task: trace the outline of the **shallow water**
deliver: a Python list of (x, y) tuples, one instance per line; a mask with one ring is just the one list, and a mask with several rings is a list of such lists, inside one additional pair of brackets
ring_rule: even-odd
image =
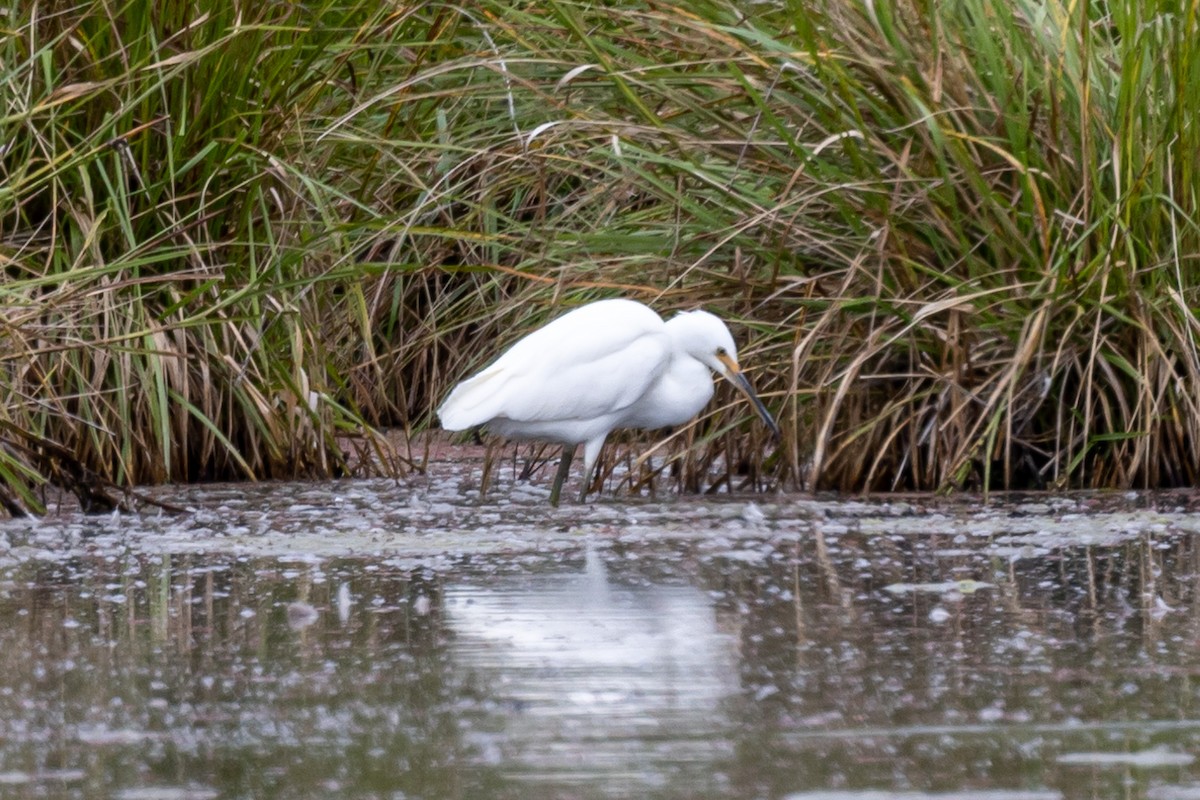
[(160, 496), (193, 509), (189, 514), (86, 518), (69, 513), (0, 523), (0, 797), (108, 797), (123, 800), (200, 800), (204, 798), (790, 798), (794, 800), (1093, 798), (1200, 799), (1200, 551), (1193, 495), (1099, 495), (946, 501), (924, 498), (872, 502), (779, 496), (629, 500), (609, 495), (582, 507), (547, 508), (542, 485), (504, 484), (482, 503), (452, 474), (407, 483), (359, 482), (162, 489)]

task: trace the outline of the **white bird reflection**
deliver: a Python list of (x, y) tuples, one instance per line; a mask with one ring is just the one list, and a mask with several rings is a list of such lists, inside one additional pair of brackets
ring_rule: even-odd
[(729, 724), (719, 705), (737, 690), (735, 638), (721, 631), (709, 596), (688, 585), (624, 585), (611, 583), (601, 558), (590, 547), (583, 573), (515, 580), (510, 588), (449, 587), (444, 604), (447, 624), (454, 633), (454, 661), (482, 677), (486, 690), (499, 701), (504, 720), (499, 744), (509, 762), (526, 778), (569, 779), (563, 772), (569, 764), (570, 780), (621, 778), (638, 782), (658, 773), (655, 760), (703, 764), (730, 746), (723, 734)]

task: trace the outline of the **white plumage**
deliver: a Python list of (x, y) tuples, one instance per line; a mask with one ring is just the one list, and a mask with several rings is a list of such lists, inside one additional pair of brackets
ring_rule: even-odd
[(616, 299), (593, 302), (567, 313), (518, 341), (487, 368), (457, 385), (437, 411), (443, 427), (454, 432), (484, 425), (492, 433), (509, 438), (539, 440), (564, 444), (564, 455), (551, 497), (555, 504), (576, 447), (584, 443), (585, 489), (608, 432), (618, 428), (654, 429), (685, 423), (697, 414), (713, 396), (712, 371), (724, 376), (744, 393), (777, 437), (779, 429), (739, 369), (736, 348), (729, 330), (718, 317), (703, 311), (684, 312), (665, 322), (647, 306), (631, 300)]

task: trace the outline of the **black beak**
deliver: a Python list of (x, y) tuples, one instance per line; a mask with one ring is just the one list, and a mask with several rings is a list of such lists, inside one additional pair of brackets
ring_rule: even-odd
[(748, 380), (732, 359), (723, 359), (722, 363), (726, 365), (725, 377), (746, 396), (753, 406), (755, 411), (770, 430), (775, 441), (780, 441), (782, 437), (781, 431), (773, 417), (759, 398)]

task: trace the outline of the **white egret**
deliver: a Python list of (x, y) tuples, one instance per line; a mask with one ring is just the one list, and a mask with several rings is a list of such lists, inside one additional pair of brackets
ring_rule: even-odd
[(608, 433), (617, 428), (655, 429), (681, 424), (695, 417), (714, 395), (712, 371), (724, 377), (745, 394), (777, 439), (780, 430), (738, 366), (736, 346), (726, 325), (717, 317), (705, 311), (682, 312), (666, 322), (647, 306), (631, 300), (614, 299), (594, 302), (575, 309), (522, 338), (485, 369), (456, 385), (437, 411), (444, 430), (459, 431), (481, 426), (502, 437), (560, 443), (565, 448), (549, 499), (556, 505), (578, 444), (584, 444), (584, 484), (581, 500), (585, 497), (594, 466)]

